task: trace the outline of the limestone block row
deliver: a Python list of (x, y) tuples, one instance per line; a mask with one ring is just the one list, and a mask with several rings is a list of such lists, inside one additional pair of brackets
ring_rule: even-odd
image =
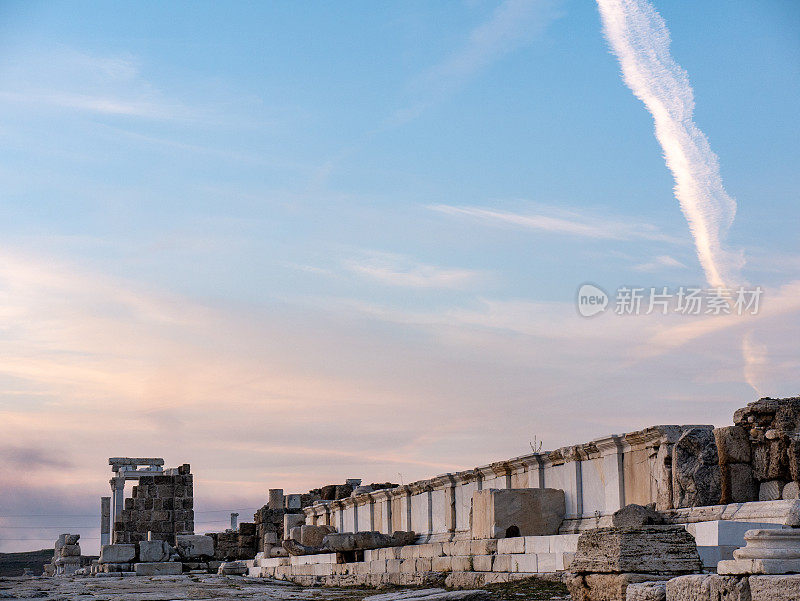
[[(666, 601), (795, 601), (800, 598), (800, 575), (756, 575), (744, 577), (710, 574), (697, 574), (673, 578), (666, 582)], [(630, 586), (627, 601), (633, 601)]]
[(501, 539), (497, 541), (497, 553), (501, 554), (542, 553), (563, 553), (567, 552), (574, 553), (577, 549), (579, 534), (567, 534), (563, 535), (520, 537)]

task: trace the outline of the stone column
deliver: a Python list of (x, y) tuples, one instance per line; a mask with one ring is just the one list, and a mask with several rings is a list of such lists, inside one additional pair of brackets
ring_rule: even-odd
[(613, 435), (593, 440), (593, 442), (601, 454), (603, 470), (605, 500), (604, 505), (605, 514), (610, 514), (625, 506), (625, 489), (623, 455), (623, 447), (621, 439), (617, 436)]
[(115, 530), (115, 524), (121, 517), (124, 506), (124, 492), (125, 480), (124, 476), (113, 476), (109, 482), (111, 486), (111, 490), (112, 494), (111, 499), (111, 529), (110, 527), (111, 540), (113, 543)]
[(230, 528), (232, 531), (236, 531), (238, 527), (238, 521), (239, 513), (231, 513), (230, 516)]
[(377, 530), (386, 534), (392, 534), (392, 506), (390, 489), (382, 489), (371, 494), (377, 503), (381, 505), (380, 520), (380, 524), (375, 524)]
[(455, 491), (455, 479), (450, 475), (448, 475), (448, 482), (444, 485), (445, 497), (446, 517), (445, 521), (447, 532), (452, 533), (456, 531), (457, 519), (457, 511)]
[(101, 497), (101, 511), (100, 534), (100, 543), (101, 547), (110, 544), (111, 522), (111, 497)]
[(283, 489), (269, 489), (268, 494), (268, 508), (274, 510), (281, 510), (285, 508), (284, 492)]

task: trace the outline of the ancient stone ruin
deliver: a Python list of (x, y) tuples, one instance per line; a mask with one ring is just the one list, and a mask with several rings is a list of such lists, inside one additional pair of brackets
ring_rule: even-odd
[[(800, 599), (800, 399), (761, 399), (734, 413), (734, 425), (718, 428), (706, 425), (661, 425), (546, 452), (534, 453), (404, 485), (390, 483), (363, 485), (357, 478), (295, 495), (272, 488), (251, 521), (239, 522), (235, 513), (228, 531), (194, 535), (192, 479), (187, 465), (165, 471), (159, 458), (111, 458), (113, 496), (101, 502), (101, 518), (106, 525), (114, 515), (110, 544), (103, 545), (100, 559), (85, 567), (76, 559), (72, 538), (59, 541), (52, 571), (61, 573), (162, 575), (211, 572), (286, 580), (305, 585), (443, 585), (455, 588), (470, 588), (537, 575), (563, 579), (575, 601), (747, 601)], [(124, 482), (137, 479), (130, 498), (124, 499)]]

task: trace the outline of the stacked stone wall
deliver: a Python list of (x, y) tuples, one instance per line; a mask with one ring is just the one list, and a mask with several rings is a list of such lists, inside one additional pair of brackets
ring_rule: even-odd
[(132, 488), (132, 497), (125, 499), (125, 506), (119, 519), (115, 522), (113, 543), (135, 543), (146, 540), (150, 532), (153, 540), (163, 540), (175, 546), (177, 534), (194, 534), (193, 487), (193, 477), (187, 463), (167, 475), (141, 476), (137, 485)]

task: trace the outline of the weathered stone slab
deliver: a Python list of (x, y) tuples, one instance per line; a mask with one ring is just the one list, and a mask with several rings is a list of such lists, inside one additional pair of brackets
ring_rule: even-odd
[(99, 563), (103, 564), (112, 563), (130, 563), (136, 558), (136, 546), (133, 544), (113, 544), (102, 546)]
[(780, 500), (782, 497), (782, 493), (784, 482), (779, 480), (771, 480), (760, 483), (758, 497), (759, 495), (759, 501), (769, 501)]
[(672, 466), (673, 484), (673, 498), (676, 507), (692, 507), (719, 504), (721, 496), (720, 469), (713, 427), (692, 427), (685, 432), (674, 445)]
[(137, 576), (143, 576), (174, 575), (178, 575), (182, 573), (182, 564), (179, 562), (163, 562), (149, 563), (138, 563), (134, 564), (134, 570)]
[(636, 527), (650, 525), (659, 525), (664, 523), (664, 518), (660, 513), (655, 510), (654, 505), (643, 506), (636, 504), (629, 504), (614, 513), (612, 517), (612, 525), (619, 528), (626, 527)]
[(302, 513), (296, 513), (292, 514), (285, 514), (283, 517), (283, 539), (292, 539), (291, 532), (293, 528), (303, 525), (305, 521), (305, 515)]
[(667, 600), (672, 601), (751, 601), (748, 581), (747, 577), (728, 576), (712, 574), (698, 574), (682, 576), (671, 579), (667, 582)]
[(369, 596), (364, 598), (363, 601), (477, 601), (491, 598), (488, 591), (480, 590), (467, 590), (447, 591), (440, 588), (430, 589), (406, 590)]
[(718, 451), (720, 464), (743, 463), (750, 463), (751, 459), (751, 453), (750, 440), (748, 434), (748, 429), (742, 426), (728, 426), (714, 429), (714, 435)]
[(572, 601), (626, 601), (627, 587), (632, 584), (653, 581), (663, 581), (663, 577), (656, 574), (636, 573), (614, 574), (571, 574), (566, 578), (565, 583), (570, 593)]
[(782, 492), (782, 499), (787, 500), (800, 499), (800, 485), (796, 482), (792, 481), (785, 485)]
[(745, 535), (746, 546), (733, 552), (734, 560), (719, 561), (717, 568), (719, 574), (781, 574), (800, 573), (800, 530), (788, 528), (786, 529), (758, 529), (748, 531)]
[(800, 575), (772, 575), (768, 576), (751, 576), (748, 578), (750, 591), (750, 601), (795, 601), (800, 599)]
[(566, 512), (564, 490), (547, 489), (487, 489), (474, 492), (472, 498), (471, 529), (471, 538), (476, 539), (504, 538), (508, 536), (536, 536), (557, 534)]
[(176, 535), (176, 547), (178, 552), (182, 558), (187, 560), (205, 558), (213, 558), (214, 554), (214, 543), (212, 537), (201, 535)]
[(631, 583), (627, 586), (626, 593), (626, 601), (666, 601), (666, 581), (659, 581), (657, 582)]
[(322, 546), (322, 542), (325, 536), (336, 532), (336, 527), (325, 525), (302, 525), (300, 528), (300, 536), (299, 541), (302, 545), (312, 547)]
[(578, 573), (634, 573), (677, 574), (697, 572), (701, 571), (701, 563), (696, 547), (694, 538), (682, 526), (647, 526), (636, 528), (601, 528), (582, 533), (578, 539), (577, 552), (570, 566), (570, 571)]
[(242, 562), (238, 561), (234, 561), (232, 562), (225, 562), (220, 565), (217, 573), (221, 575), (243, 575), (247, 574), (248, 570), (246, 565)]
[(171, 545), (164, 541), (158, 540), (153, 541), (141, 541), (139, 544), (139, 560), (144, 563), (153, 562), (164, 562), (169, 561), (171, 557), (175, 552)]
[(717, 570), (719, 574), (732, 574), (737, 575), (760, 574), (800, 574), (800, 559), (735, 559), (720, 561), (717, 565)]

